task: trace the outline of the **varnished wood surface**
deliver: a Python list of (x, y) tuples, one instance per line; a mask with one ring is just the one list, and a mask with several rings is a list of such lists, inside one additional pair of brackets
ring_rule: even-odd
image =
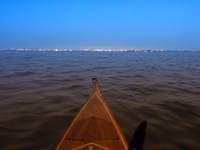
[(76, 116), (67, 130), (62, 139), (58, 145), (56, 149), (59, 150), (114, 150), (127, 150), (128, 148), (127, 143), (113, 115), (107, 105), (103, 99), (99, 90), (98, 83), (96, 79), (94, 82), (94, 88), (89, 98), (82, 108)]

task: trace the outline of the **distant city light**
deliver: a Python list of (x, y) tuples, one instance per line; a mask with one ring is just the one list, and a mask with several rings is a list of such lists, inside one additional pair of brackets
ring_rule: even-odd
[(101, 48), (95, 49), (87, 49), (89, 48), (83, 49), (57, 49), (59, 48), (53, 49), (37, 49), (23, 48), (25, 49), (19, 48), (11, 48), (7, 49), (0, 49), (1, 50), (20, 51), (53, 51), (57, 52), (66, 51), (89, 51), (104, 52), (157, 52), (172, 51), (194, 51), (192, 50), (162, 50), (164, 49), (158, 50), (154, 50), (150, 49), (146, 50), (142, 50), (126, 49), (99, 49)]

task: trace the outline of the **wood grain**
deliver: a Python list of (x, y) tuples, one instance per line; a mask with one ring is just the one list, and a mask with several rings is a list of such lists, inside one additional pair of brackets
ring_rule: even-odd
[(101, 150), (127, 150), (128, 146), (123, 134), (112, 113), (105, 102), (102, 97), (99, 89), (97, 80), (95, 81), (94, 82), (94, 88), (89, 98), (74, 119), (61, 140), (56, 149), (59, 150)]

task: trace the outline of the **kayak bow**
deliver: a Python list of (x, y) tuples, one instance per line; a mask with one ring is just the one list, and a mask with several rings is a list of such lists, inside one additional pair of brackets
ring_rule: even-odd
[(64, 135), (62, 139), (58, 145), (56, 149), (59, 150), (100, 150), (98, 149), (105, 150), (126, 150), (128, 149), (128, 145), (126, 140), (121, 130), (112, 113), (107, 105), (104, 100), (101, 94), (98, 86), (98, 82), (96, 78), (93, 78), (93, 81), (94, 85), (93, 90), (88, 99), (74, 119), (71, 123)]

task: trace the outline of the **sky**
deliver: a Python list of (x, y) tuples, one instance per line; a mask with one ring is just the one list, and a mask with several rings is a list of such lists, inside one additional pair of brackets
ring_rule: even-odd
[(200, 50), (200, 0), (0, 0), (0, 49), (11, 48), (24, 48), (37, 49), (42, 48), (57, 49), (93, 49), (97, 48), (110, 49), (131, 49), (140, 50), (144, 49), (167, 50)]

